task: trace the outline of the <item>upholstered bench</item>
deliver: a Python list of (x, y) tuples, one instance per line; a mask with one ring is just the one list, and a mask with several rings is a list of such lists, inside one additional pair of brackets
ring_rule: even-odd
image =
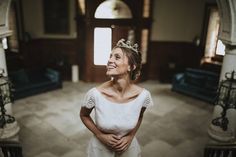
[(41, 93), (55, 89), (61, 88), (62, 87), (62, 83), (59, 72), (49, 68), (44, 68), (40, 69), (28, 70), (22, 69), (12, 72), (9, 73), (9, 78), (13, 85), (13, 96), (14, 100), (15, 100), (29, 96)]
[(179, 73), (174, 76), (172, 83), (172, 91), (180, 92), (181, 93), (200, 99), (206, 101), (213, 104), (216, 97), (218, 87), (219, 79), (219, 74), (212, 72), (204, 70), (198, 69), (187, 68), (184, 73)]

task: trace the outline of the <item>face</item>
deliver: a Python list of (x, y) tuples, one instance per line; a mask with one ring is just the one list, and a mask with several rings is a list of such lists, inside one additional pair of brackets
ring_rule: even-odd
[(110, 57), (107, 64), (107, 73), (105, 73), (109, 76), (123, 76), (128, 75), (129, 70), (130, 72), (130, 67), (128, 63), (128, 59), (126, 55), (124, 54), (120, 48), (117, 48), (113, 49), (110, 55)]

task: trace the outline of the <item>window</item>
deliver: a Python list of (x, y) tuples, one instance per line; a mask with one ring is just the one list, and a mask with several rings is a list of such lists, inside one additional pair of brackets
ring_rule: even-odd
[(44, 15), (44, 30), (45, 34), (69, 34), (69, 1), (65, 0), (59, 0), (61, 1), (55, 0), (45, 0), (43, 1)]
[[(109, 27), (100, 28), (102, 27), (96, 27), (94, 30), (94, 64), (97, 65), (106, 65), (110, 55), (112, 46), (112, 29)], [(97, 19), (128, 19), (132, 18), (132, 14), (130, 9), (127, 4), (120, 0), (106, 0), (100, 4), (96, 9), (94, 17)], [(130, 34), (128, 38), (132, 38), (133, 41), (134, 39), (134, 31), (133, 33), (132, 31), (128, 33)]]
[(223, 41), (219, 40), (217, 42), (216, 51), (216, 55), (220, 55), (224, 56), (225, 54), (225, 45), (221, 42)]
[(12, 2), (9, 9), (8, 20), (8, 24), (10, 32), (11, 30), (11, 35), (7, 37), (2, 39), (3, 48), (8, 51), (15, 52), (19, 52), (19, 44), (17, 24), (16, 13), (15, 4), (16, 3)]
[(85, 15), (85, 0), (78, 0), (78, 6), (79, 4), (78, 8), (80, 9), (82, 15)]
[(132, 14), (129, 8), (125, 3), (120, 0), (106, 0), (98, 6), (95, 12), (95, 18), (106, 19), (117, 19), (132, 18)]
[(207, 33), (205, 49), (205, 58), (212, 58), (218, 55), (219, 55), (223, 56), (225, 53), (225, 47), (221, 40), (218, 39), (219, 30), (220, 24), (220, 19), (219, 12), (217, 7), (210, 7), (209, 18)]
[(8, 44), (9, 47), (7, 48), (12, 52), (19, 52), (19, 48), (18, 35), (17, 25), (16, 14), (14, 7), (14, 6), (13, 2), (10, 8), (9, 17), (9, 28), (12, 32), (11, 36), (10, 36), (6, 39), (6, 41), (7, 39), (6, 44)]
[(148, 18), (150, 13), (150, 0), (144, 0), (143, 11), (143, 16), (144, 18)]
[(110, 52), (111, 52), (112, 42), (111, 44), (112, 38), (112, 33), (111, 28), (95, 28), (94, 31), (94, 64), (97, 65), (106, 65), (109, 58)]
[(148, 44), (148, 36), (149, 32), (148, 29), (144, 29), (142, 30), (141, 39), (141, 46), (142, 60), (142, 64), (145, 64), (147, 62), (147, 58)]

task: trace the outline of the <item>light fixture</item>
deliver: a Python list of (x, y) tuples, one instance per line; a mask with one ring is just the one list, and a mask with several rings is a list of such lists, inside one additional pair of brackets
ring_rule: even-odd
[(4, 70), (2, 69), (0, 69), (0, 113), (1, 111), (0, 120), (0, 128), (4, 128), (4, 126), (8, 123), (12, 123), (16, 120), (15, 119), (13, 116), (6, 114), (6, 112), (5, 105), (11, 103), (12, 94), (11, 93), (11, 84), (8, 78), (3, 75), (4, 74)]
[(227, 110), (232, 109), (236, 109), (236, 75), (235, 71), (231, 71), (233, 72), (227, 72), (225, 75), (226, 80), (222, 80), (218, 89), (218, 94), (215, 103), (215, 105), (219, 105), (222, 109), (221, 116), (216, 118), (212, 120), (212, 123), (213, 125), (221, 127), (224, 131), (227, 131), (229, 121), (227, 117)]

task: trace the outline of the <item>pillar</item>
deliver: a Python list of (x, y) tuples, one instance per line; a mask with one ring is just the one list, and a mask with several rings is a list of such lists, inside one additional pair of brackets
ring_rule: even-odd
[[(225, 51), (225, 55), (223, 61), (220, 78), (220, 81), (226, 78), (224, 76), (226, 72), (229, 72), (236, 71), (236, 22), (235, 24), (236, 18), (236, 11), (235, 9), (236, 5), (235, 0), (216, 0), (219, 9), (221, 21), (220, 25), (219, 39), (223, 42), (226, 47)], [(236, 139), (236, 109), (228, 109), (226, 115), (229, 121), (228, 125), (228, 129), (225, 131), (219, 127), (212, 124), (211, 123), (208, 130), (208, 134), (210, 135), (212, 143), (213, 142), (220, 143), (224, 142), (230, 143), (234, 143), (236, 142), (235, 137)], [(213, 112), (212, 120), (220, 116), (222, 109), (220, 106), (216, 105)]]
[[(6, 60), (5, 52), (3, 47), (2, 40), (4, 38), (11, 35), (12, 32), (9, 30), (8, 25), (8, 15), (11, 2), (11, 0), (1, 0), (0, 6), (1, 10), (0, 15), (0, 23), (1, 21), (0, 30), (0, 68), (3, 69), (4, 69), (4, 76), (6, 77), (8, 76)], [(1, 135), (0, 136), (0, 141), (1, 139), (14, 140), (18, 140), (18, 133), (20, 129), (16, 121), (12, 123), (8, 123), (2, 128), (0, 128)], [(6, 110), (6, 114), (12, 115), (12, 103), (9, 103), (4, 106)]]
[[(228, 128), (226, 131), (222, 130), (222, 128), (215, 126), (212, 124), (210, 124), (210, 126), (208, 130), (208, 133), (212, 139), (216, 140), (220, 142), (231, 142), (229, 143), (235, 142), (236, 128), (236, 110), (234, 109), (229, 109), (227, 112), (227, 117), (229, 121)], [(236, 71), (236, 46), (233, 46), (226, 44), (225, 55), (223, 61), (220, 78), (220, 82), (221, 81), (225, 79), (225, 73), (228, 72)], [(217, 104), (214, 108), (213, 113), (212, 120), (216, 118), (216, 117), (220, 117), (220, 115), (222, 111), (222, 107), (221, 107), (218, 105)]]
[[(19, 140), (18, 139), (18, 133), (20, 129), (16, 121), (12, 123), (7, 124), (9, 123), (7, 123), (2, 130), (0, 127), (0, 129), (1, 134), (0, 139)], [(1, 42), (0, 43), (0, 68), (4, 69), (4, 76), (8, 76), (6, 63), (5, 52), (3, 48), (3, 46)], [(9, 103), (5, 105), (6, 113), (10, 115), (12, 115), (12, 105), (13, 104)], [(2, 41), (2, 38), (0, 38), (0, 41)]]

